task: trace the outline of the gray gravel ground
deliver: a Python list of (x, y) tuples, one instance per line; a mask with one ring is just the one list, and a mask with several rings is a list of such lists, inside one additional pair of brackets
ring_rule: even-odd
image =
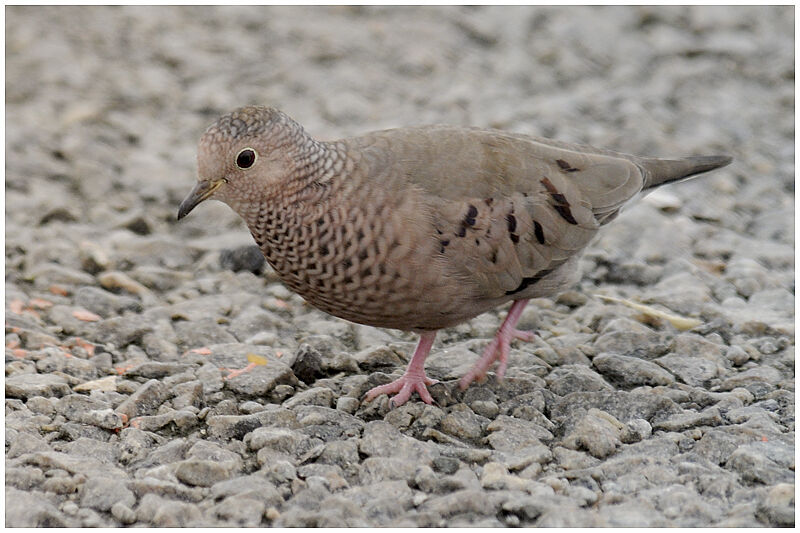
[[(94, 8), (8, 7), (6, 13), (6, 362), (6, 526), (254, 526), (781, 526), (794, 525), (794, 7), (525, 8)], [(476, 359), (506, 311), (491, 312), (441, 334), (428, 363), (436, 407), (414, 401), (390, 411), (386, 397), (361, 403), (365, 390), (402, 373), (416, 336), (354, 325), (317, 312), (288, 291), (249, 249), (250, 237), (238, 218), (223, 204), (205, 204), (180, 224), (174, 221), (178, 204), (194, 182), (195, 142), (218, 114), (250, 102), (279, 106), (319, 137), (330, 138), (391, 126), (442, 123), (496, 127), (648, 155), (732, 154), (736, 163), (705, 178), (665, 188), (626, 212), (591, 245), (583, 261), (584, 277), (577, 289), (528, 307), (520, 325), (540, 332), (538, 340), (513, 347), (507, 379), (458, 390), (454, 382)], [(641, 303), (700, 321), (685, 331), (601, 295)]]

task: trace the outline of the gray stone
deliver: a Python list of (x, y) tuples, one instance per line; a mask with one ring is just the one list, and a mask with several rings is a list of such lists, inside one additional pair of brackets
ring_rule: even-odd
[(248, 445), (249, 449), (256, 451), (266, 447), (272, 450), (292, 455), (295, 453), (301, 443), (309, 438), (306, 435), (290, 429), (269, 427), (260, 427), (249, 433), (244, 438), (244, 443)]
[(64, 378), (58, 375), (46, 374), (19, 374), (10, 376), (5, 379), (5, 393), (8, 398), (20, 398), (25, 399), (37, 396), (50, 397), (59, 397), (67, 395), (71, 393), (69, 386)]
[(782, 527), (792, 527), (795, 523), (795, 488), (794, 484), (784, 483), (779, 483), (770, 489), (766, 496), (758, 507), (758, 513), (763, 520), (771, 525)]
[(572, 393), (560, 399), (549, 406), (552, 420), (556, 423), (564, 423), (568, 425), (577, 421), (581, 415), (593, 407), (608, 413), (621, 422), (625, 423), (634, 419), (643, 419), (650, 422), (668, 417), (674, 414), (682, 413), (682, 409), (673, 401), (665, 397), (644, 392), (602, 391), (595, 392), (582, 392)]
[(267, 506), (277, 506), (281, 504), (283, 500), (273, 483), (266, 479), (263, 475), (258, 473), (249, 475), (237, 477), (217, 482), (210, 487), (210, 495), (216, 500), (223, 498), (233, 497), (261, 501)]
[(74, 456), (91, 458), (111, 465), (115, 465), (120, 456), (120, 449), (112, 442), (104, 442), (91, 438), (81, 437), (71, 442), (62, 444), (58, 446), (58, 450)]
[(593, 345), (598, 353), (609, 353), (648, 359), (654, 358), (666, 351), (666, 347), (660, 335), (651, 329), (637, 322), (623, 318), (617, 318), (607, 324)]
[(669, 373), (654, 363), (635, 357), (611, 354), (600, 354), (593, 359), (593, 365), (610, 381), (624, 387), (633, 387), (641, 385), (668, 385), (674, 382), (674, 377)]
[(363, 434), (359, 442), (359, 452), (371, 457), (402, 457), (416, 461), (416, 464), (430, 464), (437, 455), (435, 448), (428, 443), (422, 442), (402, 434), (394, 427), (383, 421), (376, 421), (365, 424)]
[(304, 431), (309, 434), (316, 434), (324, 440), (328, 440), (354, 436), (359, 434), (364, 426), (364, 422), (359, 418), (342, 411), (322, 406), (310, 405), (301, 405), (292, 410), (297, 413), (297, 422), (299, 426), (305, 428)]
[(169, 398), (172, 394), (168, 387), (158, 380), (151, 379), (141, 386), (126, 400), (119, 406), (115, 410), (118, 414), (126, 416), (128, 421), (136, 417), (150, 414), (156, 410), (159, 406)]
[(110, 511), (115, 504), (119, 503), (129, 507), (133, 506), (136, 502), (136, 498), (131, 490), (128, 489), (124, 479), (103, 477), (90, 477), (82, 486), (80, 495), (81, 497), (80, 501), (81, 505), (105, 512)]
[(480, 439), (483, 435), (486, 426), (489, 420), (474, 413), (470, 408), (463, 404), (456, 404), (451, 408), (449, 413), (442, 419), (439, 426), (442, 431), (459, 439), (468, 441)]
[(357, 468), (360, 460), (358, 450), (358, 442), (355, 440), (337, 440), (326, 443), (324, 448), (321, 454), (317, 460), (318, 463), (337, 465), (346, 472), (353, 471)]
[(250, 415), (213, 415), (206, 418), (209, 435), (215, 438), (226, 439), (242, 439), (248, 433), (259, 427), (266, 426), (275, 426), (289, 428), (297, 427), (297, 415), (292, 411), (278, 406), (268, 406), (272, 407)]
[(29, 453), (40, 451), (50, 451), (52, 450), (45, 440), (34, 434), (29, 432), (19, 432), (13, 440), (7, 451), (6, 456), (7, 459), (11, 459)]
[(254, 527), (259, 526), (264, 518), (266, 507), (265, 503), (259, 499), (237, 496), (231, 496), (214, 505), (208, 512), (225, 523), (241, 527)]
[(218, 482), (229, 478), (233, 475), (235, 466), (230, 462), (222, 463), (210, 460), (190, 459), (178, 463), (175, 473), (176, 477), (183, 483), (193, 486), (197, 486), (208, 487)]
[(133, 524), (136, 520), (136, 513), (128, 506), (121, 502), (117, 502), (112, 505), (111, 510), (111, 515), (124, 525), (128, 525)]
[(32, 467), (6, 467), (5, 472), (5, 479), (6, 487), (14, 487), (24, 491), (28, 491), (42, 484), (45, 480), (43, 472), (40, 468)]
[(764, 384), (773, 387), (779, 383), (783, 378), (779, 370), (769, 366), (762, 365), (739, 373), (724, 380), (721, 384), (721, 390), (731, 390), (735, 388), (742, 387), (747, 388), (755, 384)]
[(155, 378), (155, 379), (162, 378), (183, 372), (191, 368), (191, 365), (181, 363), (152, 361), (147, 361), (136, 364), (123, 373), (127, 377), (141, 377), (150, 379)]
[(117, 347), (123, 347), (137, 342), (146, 334), (152, 331), (153, 326), (142, 319), (142, 315), (127, 315), (123, 316), (113, 317), (97, 322), (91, 339), (106, 345), (110, 344)]
[(694, 386), (702, 386), (714, 378), (718, 376), (719, 371), (716, 363), (702, 358), (674, 355), (668, 355), (657, 359), (654, 362), (658, 364), (680, 379), (684, 383)]
[(573, 392), (586, 391), (612, 390), (612, 387), (601, 376), (586, 365), (575, 364), (555, 367), (545, 379), (550, 390), (561, 397)]
[(14, 528), (29, 527), (68, 527), (72, 524), (65, 515), (58, 510), (48, 497), (38, 491), (24, 492), (10, 486), (6, 489), (5, 520), (5, 526)]
[(413, 481), (417, 469), (419, 465), (409, 458), (403, 457), (390, 457), (370, 457), (361, 461), (359, 479), (362, 484), (371, 484), (385, 481), (402, 480), (409, 482)]
[(655, 509), (651, 503), (641, 498), (621, 503), (601, 506), (598, 513), (603, 523), (609, 527), (665, 527), (670, 524), (659, 511)]
[(601, 459), (614, 453), (621, 442), (620, 438), (625, 426), (608, 413), (595, 409), (590, 409), (588, 413), (574, 426), (569, 434), (562, 440), (565, 447), (577, 450), (585, 449), (593, 456)]
[(634, 419), (627, 422), (622, 430), (620, 437), (621, 442), (628, 444), (638, 442), (649, 437), (652, 433), (652, 426), (647, 420), (641, 419)]
[(158, 527), (183, 527), (200, 525), (202, 516), (200, 509), (195, 505), (161, 497), (155, 494), (146, 494), (140, 502), (136, 512), (138, 521), (152, 524)]
[(722, 424), (723, 420), (718, 407), (712, 407), (700, 412), (688, 412), (681, 414), (675, 414), (666, 419), (655, 423), (652, 427), (657, 430), (675, 431), (679, 431), (699, 426), (716, 426)]
[(269, 394), (275, 387), (281, 384), (286, 384), (293, 385), (297, 384), (297, 380), (289, 367), (282, 363), (277, 361), (270, 361), (268, 364), (256, 366), (250, 370), (231, 378), (225, 380), (225, 388), (238, 395), (251, 398), (262, 398)]
[(345, 396), (336, 399), (336, 409), (343, 411), (349, 414), (355, 414), (355, 413), (360, 405), (359, 399)]
[(488, 435), (487, 440), (489, 444), (493, 449), (506, 452), (518, 452), (534, 446), (541, 445), (541, 440), (549, 441), (554, 437), (550, 433), (534, 423), (513, 418), (504, 415), (500, 415), (487, 426)]
[(553, 456), (558, 465), (565, 470), (582, 470), (596, 465), (600, 462), (595, 458), (580, 451), (568, 449), (563, 447), (558, 446), (553, 449)]
[(142, 305), (138, 300), (127, 296), (117, 295), (97, 287), (87, 286), (82, 286), (77, 289), (74, 296), (76, 303), (90, 311), (104, 317), (108, 317), (128, 311), (136, 312), (141, 311)]
[(475, 489), (466, 489), (439, 496), (432, 497), (425, 501), (422, 507), (425, 510), (435, 512), (445, 518), (462, 513), (471, 513), (480, 516), (494, 516), (501, 507), (504, 500), (503, 494), (496, 492), (487, 492)]
[(284, 402), (283, 406), (290, 409), (300, 405), (314, 405), (326, 407), (331, 407), (333, 404), (334, 394), (332, 390), (326, 387), (315, 387), (296, 394)]
[(754, 442), (739, 447), (732, 452), (725, 463), (726, 466), (735, 470), (747, 481), (762, 483), (768, 485), (784, 482), (791, 482), (794, 478), (794, 456), (791, 448), (773, 440)]

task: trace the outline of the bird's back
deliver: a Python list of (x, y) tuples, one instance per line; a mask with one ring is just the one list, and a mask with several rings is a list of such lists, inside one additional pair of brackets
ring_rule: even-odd
[(614, 218), (621, 207), (644, 189), (727, 164), (728, 158), (691, 158), (671, 160), (641, 158), (615, 152), (500, 131), (442, 126), (431, 126), (380, 131), (346, 141), (352, 150), (359, 151), (368, 168), (369, 187), (387, 187), (420, 200), (406, 216), (437, 244), (428, 265), (443, 265), (441, 283), (451, 285), (452, 294), (468, 295), (462, 306), (465, 314), (475, 315), (508, 300), (550, 295), (575, 280), (577, 256), (603, 224)]

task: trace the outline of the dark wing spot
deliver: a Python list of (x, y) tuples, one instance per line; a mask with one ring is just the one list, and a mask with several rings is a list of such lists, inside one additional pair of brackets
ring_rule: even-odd
[(559, 192), (549, 179), (545, 177), (540, 180), (540, 181), (547, 191), (548, 193), (552, 194), (556, 194)]
[(352, 265), (352, 261), (348, 258), (346, 258), (343, 264), (345, 270), (349, 269)]
[(361, 262), (365, 261), (368, 257), (368, 253), (367, 249), (363, 249), (359, 252), (359, 256), (358, 257), (360, 262)]
[(506, 215), (507, 226), (510, 233), (514, 233), (517, 225), (515, 216), (513, 214), (510, 214)]
[(519, 241), (519, 237), (517, 234), (511, 233), (510, 236), (511, 241), (515, 244), (517, 244)]
[(536, 238), (539, 243), (543, 245), (545, 242), (545, 238), (543, 233), (543, 229), (541, 225), (541, 224), (536, 221), (534, 221), (534, 233)]
[(466, 226), (464, 226), (462, 225), (459, 230), (459, 231), (456, 235), (459, 237), (464, 237), (466, 233)]
[(485, 202), (487, 206), (491, 206), (493, 203), (494, 199), (490, 197), (491, 198), (487, 198), (483, 201)]
[(540, 181), (550, 195), (554, 203), (553, 207), (564, 220), (573, 225), (577, 225), (577, 222), (571, 212), (569, 204), (563, 194), (559, 192), (549, 179), (545, 177)]
[(556, 162), (560, 169), (566, 172), (574, 172), (579, 170), (580, 169), (574, 167), (569, 163), (562, 159), (557, 159)]
[(467, 212), (462, 222), (462, 225), (467, 226), (473, 226), (475, 223), (475, 217), (477, 216), (478, 212), (477, 208), (473, 205), (470, 204)]
[(329, 249), (327, 245), (323, 244), (320, 248), (320, 252), (323, 257), (329, 255)]
[(497, 261), (497, 252), (495, 251), (493, 251), (492, 255), (490, 259), (490, 260), (492, 263), (496, 263)]
[(569, 207), (565, 205), (553, 205), (554, 208), (564, 220), (573, 225), (577, 225), (578, 223), (574, 218)]
[(509, 296), (522, 291), (528, 287), (536, 283), (546, 276), (551, 273), (555, 269), (546, 269), (536, 273), (534, 276), (523, 278), (519, 286), (515, 289), (511, 291), (507, 291), (505, 294)]

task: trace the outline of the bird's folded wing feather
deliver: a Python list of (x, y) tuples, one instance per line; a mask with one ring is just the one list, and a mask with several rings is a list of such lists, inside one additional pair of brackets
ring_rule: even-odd
[(601, 224), (616, 213), (622, 205), (642, 190), (644, 179), (639, 165), (621, 154), (498, 131), (434, 126), (382, 131), (360, 138), (357, 143), (374, 168), (371, 175), (398, 191), (417, 189), (427, 205), (419, 207), (420, 224), (427, 225), (429, 234), (439, 240), (438, 252), (451, 261), (453, 273), (473, 285), (484, 297), (495, 298), (521, 290), (556, 268), (588, 244)]

